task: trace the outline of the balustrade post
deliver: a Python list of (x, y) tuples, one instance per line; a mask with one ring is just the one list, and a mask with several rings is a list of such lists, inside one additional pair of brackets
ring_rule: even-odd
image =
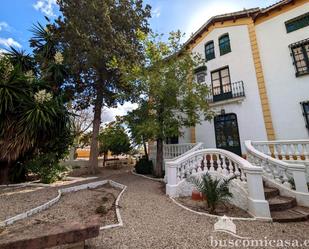
[(176, 164), (172, 162), (167, 161), (166, 163), (167, 173), (167, 181), (166, 190), (166, 194), (172, 197), (177, 197), (176, 184), (177, 186), (177, 164)]
[(269, 218), (271, 217), (270, 213), (269, 204), (265, 199), (265, 198), (262, 175), (263, 171), (262, 167), (256, 167), (252, 166), (254, 167), (245, 169), (246, 176), (249, 196), (248, 195), (249, 203), (249, 212), (256, 217), (265, 218)]
[(294, 164), (290, 164), (289, 166), (289, 170), (292, 172), (295, 184), (295, 188), (297, 192), (308, 193), (308, 188), (306, 178), (306, 169), (304, 165)]

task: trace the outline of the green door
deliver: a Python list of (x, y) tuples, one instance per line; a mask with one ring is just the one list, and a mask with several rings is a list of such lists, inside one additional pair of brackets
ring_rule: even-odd
[(237, 118), (236, 114), (232, 113), (231, 114), (227, 114), (219, 115), (214, 118), (214, 122), (216, 141), (216, 147), (222, 149), (230, 151), (240, 156), (241, 156), (241, 150), (239, 134), (237, 119)]

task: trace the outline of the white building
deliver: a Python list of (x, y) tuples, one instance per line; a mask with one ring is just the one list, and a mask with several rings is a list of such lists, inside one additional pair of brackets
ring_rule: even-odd
[(209, 148), (220, 148), (232, 151), (240, 155), (245, 154), (244, 140), (309, 139), (309, 117), (309, 0), (285, 0), (264, 9), (257, 8), (216, 16), (207, 21), (186, 43), (187, 48), (194, 52), (200, 53), (206, 60), (206, 68), (200, 68), (196, 70), (196, 79), (202, 84), (208, 84), (213, 93), (209, 97), (211, 106), (217, 115), (211, 122), (205, 121), (193, 128), (185, 129), (183, 136), (179, 139), (178, 143), (202, 142)]

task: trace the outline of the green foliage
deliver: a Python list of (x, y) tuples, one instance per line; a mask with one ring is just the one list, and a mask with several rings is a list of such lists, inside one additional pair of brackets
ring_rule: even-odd
[[(37, 32), (32, 40), (31, 45), (34, 49), (34, 56), (31, 56), (23, 51), (19, 51), (13, 48), (3, 56), (0, 57), (0, 140), (1, 147), (0, 154), (0, 160), (5, 166), (10, 168), (11, 181), (23, 181), (28, 170), (29, 162), (33, 162), (33, 164), (42, 166), (42, 174), (38, 169), (36, 170), (42, 177), (44, 181), (49, 181), (55, 179), (52, 175), (59, 171), (58, 163), (66, 154), (68, 146), (72, 143), (70, 115), (65, 106), (66, 100), (66, 96), (64, 84), (66, 75), (64, 71), (58, 70), (51, 71), (50, 68), (62, 67), (61, 63), (61, 53), (57, 51), (58, 47), (55, 36), (49, 31), (42, 26), (38, 25), (40, 32), (47, 32), (50, 37), (53, 37), (54, 42), (50, 43), (44, 35), (40, 37)], [(5, 179), (0, 179), (0, 181), (8, 181)]]
[(135, 166), (135, 169), (136, 173), (141, 174), (149, 175), (152, 174), (153, 168), (152, 161), (148, 160), (145, 158), (140, 158), (142, 159), (138, 160)]
[[(138, 82), (138, 86), (137, 90), (139, 94), (138, 105), (138, 109), (129, 113), (126, 119), (133, 137), (138, 142), (143, 138), (148, 139), (157, 140), (157, 143), (164, 140), (169, 137), (175, 137), (181, 135), (181, 128), (186, 127), (194, 126), (202, 120), (208, 120), (214, 115), (210, 110), (205, 97), (209, 94), (209, 90), (207, 86), (203, 84), (199, 84), (193, 79), (194, 69), (199, 66), (204, 65), (204, 61), (198, 55), (192, 54), (183, 48), (180, 41), (182, 37), (181, 33), (179, 32), (171, 32), (168, 42), (163, 42), (160, 36), (154, 34), (150, 36), (141, 35), (143, 47), (145, 52), (145, 60), (133, 66), (126, 65), (118, 61), (114, 62), (114, 66), (120, 67), (122, 71), (123, 81), (130, 82)], [(159, 160), (157, 160), (156, 170), (162, 169), (162, 149), (158, 151)]]
[(99, 148), (100, 154), (103, 154), (108, 152), (109, 151), (114, 155), (126, 154), (126, 153), (130, 152), (131, 148), (129, 137), (122, 126), (116, 123), (112, 123), (101, 132), (99, 136)]
[(216, 213), (216, 208), (219, 203), (223, 203), (228, 201), (232, 196), (232, 194), (229, 190), (229, 185), (231, 180), (235, 179), (234, 177), (227, 179), (223, 179), (212, 178), (209, 173), (208, 173), (201, 175), (201, 178), (196, 177), (192, 176), (187, 179), (188, 181), (189, 182), (193, 184), (199, 192), (200, 192), (205, 196), (208, 208), (210, 213)]
[(40, 178), (42, 183), (46, 183), (48, 184), (53, 182), (62, 178), (63, 173), (66, 171), (66, 167), (62, 165), (60, 165), (57, 159), (57, 156), (52, 153), (44, 153), (46, 154), (41, 154), (31, 160), (31, 161), (27, 162), (26, 167), (29, 173), (33, 173), (38, 175)]
[(114, 59), (121, 61), (126, 64), (130, 64), (143, 59), (142, 47), (139, 39), (138, 30), (148, 33), (148, 24), (147, 20), (150, 16), (150, 5), (144, 5), (142, 0), (124, 0), (120, 1), (108, 0), (104, 1), (100, 0), (89, 0), (85, 1), (67, 0), (59, 0), (58, 2), (62, 15), (56, 21), (54, 26), (61, 41), (65, 59), (65, 63), (69, 66), (68, 78), (73, 85), (76, 91), (74, 93), (76, 105), (84, 109), (94, 104), (94, 118), (93, 123), (90, 159), (91, 173), (96, 173), (98, 165), (97, 156), (98, 143), (97, 139), (99, 132), (101, 120), (101, 114), (103, 106), (111, 107), (128, 100), (134, 99), (134, 83), (120, 80), (121, 73), (119, 69), (112, 66)]

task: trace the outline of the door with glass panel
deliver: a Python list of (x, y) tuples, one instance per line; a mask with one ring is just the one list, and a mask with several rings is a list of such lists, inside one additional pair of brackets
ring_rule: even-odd
[(241, 149), (239, 133), (237, 118), (236, 114), (232, 113), (228, 114), (225, 114), (216, 116), (214, 119), (214, 123), (216, 142), (216, 147), (222, 149), (230, 151), (240, 156), (241, 156)]
[(225, 68), (222, 68), (212, 72), (211, 75), (212, 84), (213, 100), (214, 102), (232, 98), (232, 92), (230, 76), (229, 69), (228, 67), (223, 67)]

